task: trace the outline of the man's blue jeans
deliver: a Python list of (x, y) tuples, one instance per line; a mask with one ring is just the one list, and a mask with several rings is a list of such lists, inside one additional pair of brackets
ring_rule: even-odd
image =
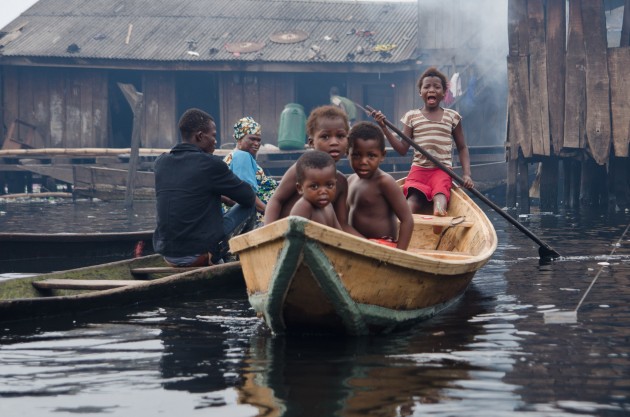
[(228, 241), (233, 237), (239, 234), (244, 230), (251, 230), (256, 220), (256, 211), (255, 206), (249, 207), (245, 207), (239, 204), (235, 204), (223, 215), (223, 223), (224, 237), (223, 241), (219, 242), (219, 247), (216, 255), (213, 254), (213, 263), (218, 262), (219, 258), (223, 258), (228, 253)]

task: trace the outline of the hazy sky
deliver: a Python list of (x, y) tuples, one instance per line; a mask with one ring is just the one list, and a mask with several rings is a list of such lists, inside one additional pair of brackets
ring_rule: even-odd
[(3, 10), (0, 14), (0, 28), (2, 28), (17, 17), (23, 12), (38, 1), (36, 0), (0, 0), (0, 10)]

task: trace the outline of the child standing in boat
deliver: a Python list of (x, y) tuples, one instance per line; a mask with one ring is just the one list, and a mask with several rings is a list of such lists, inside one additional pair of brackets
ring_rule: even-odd
[[(428, 152), (444, 165), (452, 167), (452, 145), (454, 140), (457, 149), (463, 172), (464, 187), (473, 189), (474, 183), (471, 176), (469, 151), (466, 144), (460, 114), (454, 110), (441, 107), (440, 104), (444, 97), (447, 87), (447, 81), (445, 75), (432, 66), (420, 76), (417, 85), (424, 104), (422, 108), (408, 111), (401, 120), (404, 125), (403, 133)], [(403, 187), (403, 191), (413, 213), (425, 213), (429, 211), (431, 201), (433, 215), (446, 216), (450, 197), (451, 179), (449, 175), (438, 167), (421, 153), (415, 151), (412, 166)], [(410, 147), (409, 143), (396, 139), (386, 127), (382, 113), (376, 112), (374, 116), (384, 130), (391, 145), (399, 154), (405, 155)]]
[(297, 201), (289, 214), (299, 216), (337, 229), (341, 229), (334, 210), (331, 204), (335, 199), (337, 180), (337, 173), (334, 159), (328, 154), (321, 151), (313, 150), (302, 155), (296, 163), (296, 190), (301, 197)]
[[(308, 118), (307, 123), (308, 145), (315, 149), (329, 154), (336, 163), (347, 154), (349, 123), (345, 112), (341, 109), (331, 105), (326, 105), (313, 109)], [(269, 201), (265, 213), (265, 224), (269, 224), (275, 221), (288, 216), (295, 203), (300, 197), (296, 188), (297, 177), (295, 163), (285, 173), (278, 187)], [(360, 236), (348, 223), (348, 208), (347, 204), (348, 186), (347, 179), (341, 172), (337, 172), (336, 196), (333, 202), (333, 207), (342, 230)]]
[[(413, 218), (412, 213), (400, 188), (393, 177), (379, 168), (386, 155), (384, 133), (378, 126), (369, 122), (360, 122), (350, 129), (349, 138), (349, 160), (355, 173), (348, 178), (348, 185), (349, 223), (360, 233), (370, 239), (399, 249), (407, 250), (413, 230)], [(397, 219), (401, 222), (399, 228)]]

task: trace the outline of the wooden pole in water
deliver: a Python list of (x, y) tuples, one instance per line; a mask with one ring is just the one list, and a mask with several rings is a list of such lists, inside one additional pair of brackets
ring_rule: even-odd
[(133, 205), (133, 197), (135, 186), (135, 179), (139, 156), (140, 139), (143, 122), (143, 94), (136, 91), (135, 87), (131, 84), (118, 83), (119, 88), (121, 89), (133, 112), (133, 126), (131, 142), (131, 149), (126, 187), (125, 202), (125, 207), (130, 209)]

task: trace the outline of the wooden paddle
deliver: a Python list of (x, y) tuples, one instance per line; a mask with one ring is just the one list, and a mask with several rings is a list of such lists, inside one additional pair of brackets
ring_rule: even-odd
[[(527, 236), (539, 245), (539, 256), (545, 259), (561, 257), (561, 255), (515, 219), (476, 189), (472, 188), (467, 190), (494, 210)], [(464, 180), (451, 169), (442, 163), (407, 136), (387, 119), (385, 117), (384, 122), (390, 129), (396, 133), (411, 146), (422, 154), (439, 168), (445, 172), (459, 184), (463, 186)], [(370, 117), (375, 110), (366, 104), (365, 108), (356, 103), (355, 104), (359, 107), (364, 110)]]

